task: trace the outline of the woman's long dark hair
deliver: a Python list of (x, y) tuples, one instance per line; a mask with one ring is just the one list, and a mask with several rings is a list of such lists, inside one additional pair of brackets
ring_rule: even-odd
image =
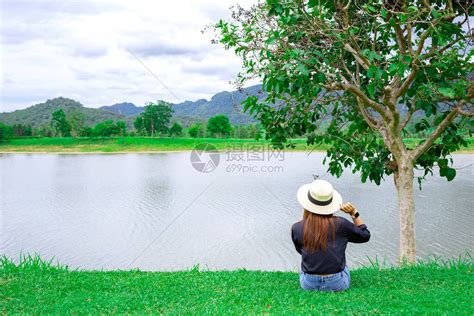
[(331, 215), (321, 215), (309, 212), (305, 208), (303, 217), (304, 219), (304, 247), (305, 251), (310, 252), (314, 252), (320, 250), (326, 250), (327, 247), (328, 233), (330, 226), (332, 230), (332, 240), (335, 245), (335, 237), (336, 231), (335, 218)]

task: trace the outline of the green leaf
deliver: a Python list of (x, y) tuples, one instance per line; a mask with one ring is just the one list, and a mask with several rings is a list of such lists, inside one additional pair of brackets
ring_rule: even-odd
[(320, 72), (317, 74), (317, 78), (319, 82), (324, 83), (326, 81), (326, 77), (324, 73)]
[(375, 97), (375, 83), (372, 83), (367, 86), (367, 90), (369, 94), (370, 97), (373, 98)]
[(349, 29), (349, 33), (352, 35), (358, 34), (357, 33), (361, 30), (357, 27), (352, 27)]
[(445, 168), (440, 168), (440, 176), (442, 177), (446, 177), (448, 181), (452, 181), (455, 178), (456, 174), (456, 170), (453, 168), (447, 167), (443, 167)]
[(274, 86), (275, 91), (278, 93), (280, 93), (281, 92), (280, 87), (280, 85), (278, 81), (277, 81)]
[(440, 93), (444, 96), (446, 97), (453, 98), (455, 97), (455, 93), (453, 89), (451, 88), (439, 88), (438, 91)]
[(387, 10), (386, 9), (382, 9), (380, 12), (381, 16), (384, 18), (388, 17), (387, 16)]
[(446, 112), (441, 115), (436, 117), (434, 121), (434, 124), (437, 125), (438, 125), (444, 120), (448, 113)]
[(448, 163), (448, 160), (446, 159), (439, 159), (438, 162), (438, 166), (441, 168), (446, 168)]
[(375, 72), (376, 72), (378, 68), (376, 66), (372, 65), (368, 68), (367, 73), (368, 78), (374, 78)]
[(398, 68), (397, 69), (398, 71), (398, 75), (402, 77), (403, 77), (405, 72), (406, 66), (406, 65), (402, 63), (403, 64), (398, 64)]
[(453, 168), (449, 168), (448, 170), (447, 179), (448, 181), (452, 181), (455, 178), (456, 174), (456, 170)]
[(374, 13), (378, 11), (377, 10), (374, 6), (368, 5), (367, 6), (368, 10)]
[(267, 45), (270, 45), (276, 42), (276, 38), (273, 36), (272, 36), (268, 38), (265, 42)]
[(373, 59), (380, 61), (384, 58), (379, 54), (373, 51), (368, 51), (367, 54), (368, 59), (371, 61), (375, 60)]
[(384, 73), (385, 72), (381, 69), (379, 68), (378, 67), (375, 75), (375, 79), (378, 80), (380, 80), (382, 77)]
[(407, 21), (407, 16), (405, 14), (401, 14), (400, 16), (400, 20), (403, 24), (404, 23)]
[(399, 66), (398, 63), (393, 63), (389, 66), (388, 70), (391, 76), (392, 75), (393, 75), (397, 73), (398, 67)]
[(306, 76), (310, 73), (309, 72), (305, 65), (304, 65), (300, 63), (297, 67), (296, 70), (302, 74), (302, 75)]

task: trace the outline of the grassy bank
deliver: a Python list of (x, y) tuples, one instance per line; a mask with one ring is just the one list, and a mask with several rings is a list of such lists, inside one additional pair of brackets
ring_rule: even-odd
[[(246, 146), (250, 144), (259, 144), (268, 145), (269, 143), (265, 141), (258, 141), (250, 139), (227, 139), (205, 138), (160, 138), (138, 137), (115, 137), (111, 138), (42, 138), (20, 139), (12, 139), (4, 143), (0, 143), (0, 152), (104, 152), (108, 153), (119, 152), (151, 152), (174, 151), (183, 151), (192, 150), (197, 144), (204, 143), (208, 143), (212, 144), (219, 150), (225, 150), (230, 146), (238, 146), (242, 145), (245, 151)], [(304, 140), (300, 139), (294, 141), (298, 150), (306, 150), (307, 146)], [(322, 146), (321, 149), (326, 149)]]
[[(5, 142), (0, 142), (0, 152), (68, 152), (72, 153), (77, 152), (81, 153), (94, 152), (114, 153), (115, 152), (148, 152), (181, 151), (192, 150), (198, 143), (209, 143), (214, 145), (219, 150), (225, 150), (229, 148), (235, 148), (232, 150), (238, 150), (234, 146), (238, 146), (242, 145), (245, 151), (247, 145), (257, 144), (270, 145), (267, 141), (259, 141), (248, 139), (227, 139), (205, 138), (159, 138), (137, 137), (115, 137), (113, 138), (44, 138), (12, 139)], [(311, 150), (327, 150), (327, 145), (311, 146), (307, 146), (305, 139), (295, 139), (291, 141), (295, 146), (295, 148), (286, 150), (306, 151)], [(474, 138), (468, 138), (468, 146), (461, 151), (466, 152), (474, 152)], [(414, 147), (421, 139), (407, 138), (405, 141), (409, 147)]]
[(30, 258), (16, 265), (4, 257), (0, 271), (0, 309), (1, 313), (56, 314), (140, 313), (191, 314), (322, 314), (373, 314), (473, 314), (473, 290), (472, 259), (447, 262), (433, 261), (405, 267), (381, 269), (374, 267), (359, 268), (351, 272), (351, 287), (348, 291), (339, 293), (304, 292), (299, 286), (297, 273), (287, 272), (229, 271), (214, 272), (194, 270), (179, 272), (151, 272), (129, 271), (100, 272), (96, 271), (71, 271), (63, 267), (55, 267), (36, 258)]

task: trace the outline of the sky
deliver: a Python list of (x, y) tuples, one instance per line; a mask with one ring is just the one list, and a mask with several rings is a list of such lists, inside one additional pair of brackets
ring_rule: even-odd
[(232, 51), (226, 51), (222, 46), (211, 44), (212, 32), (201, 33), (205, 26), (222, 18), (228, 19), (230, 15), (229, 7), (237, 3), (247, 8), (258, 0), (131, 0), (61, 0), (1, 0), (0, 36), (0, 70), (1, 75), (0, 102), (0, 112), (17, 110), (60, 96), (75, 99), (89, 108), (123, 102), (132, 102), (139, 106), (151, 101), (160, 99), (175, 103), (203, 98), (209, 99), (214, 94), (224, 90), (234, 90), (233, 81), (241, 67), (241, 62)]

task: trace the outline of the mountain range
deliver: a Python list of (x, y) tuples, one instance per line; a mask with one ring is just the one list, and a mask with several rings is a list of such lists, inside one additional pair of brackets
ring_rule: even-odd
[(125, 102), (121, 103), (117, 103), (112, 105), (106, 106), (101, 106), (99, 109), (112, 112), (125, 117), (133, 116), (137, 116), (139, 114), (143, 111), (144, 107), (136, 106), (135, 104), (128, 102)]
[[(74, 111), (78, 111), (84, 114), (84, 123), (88, 126), (93, 126), (105, 120), (125, 120), (130, 127), (133, 126), (133, 119), (144, 110), (144, 106), (137, 106), (131, 102), (126, 102), (103, 106), (96, 108), (85, 107), (78, 101), (63, 97), (58, 97), (29, 107), (25, 109), (0, 113), (0, 122), (9, 125), (20, 124), (32, 126), (34, 128), (40, 128), (49, 124), (53, 112), (59, 109), (63, 109), (68, 116)], [(195, 101), (186, 101), (172, 105), (174, 112), (173, 117), (173, 121), (181, 121), (184, 126), (188, 126), (196, 121), (205, 121), (211, 117), (219, 114), (223, 114), (229, 117), (231, 123), (236, 125), (247, 124), (255, 121), (251, 116), (246, 113), (242, 113), (242, 107), (241, 102), (247, 97), (251, 95), (258, 95), (260, 99), (266, 96), (261, 93), (261, 85), (257, 85), (231, 92), (226, 91), (220, 92), (210, 98), (210, 100), (202, 99)]]

